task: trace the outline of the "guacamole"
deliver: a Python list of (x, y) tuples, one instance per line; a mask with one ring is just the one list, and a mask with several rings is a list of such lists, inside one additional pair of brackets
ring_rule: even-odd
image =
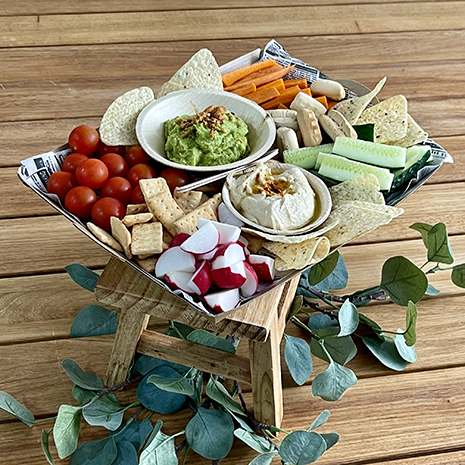
[(167, 158), (174, 162), (186, 165), (197, 166), (211, 166), (227, 164), (246, 157), (251, 152), (247, 137), (248, 129), (247, 125), (244, 121), (228, 111), (222, 106), (210, 106), (202, 112), (196, 111), (196, 115), (184, 115), (174, 119), (166, 121), (164, 125), (165, 139), (165, 154)]

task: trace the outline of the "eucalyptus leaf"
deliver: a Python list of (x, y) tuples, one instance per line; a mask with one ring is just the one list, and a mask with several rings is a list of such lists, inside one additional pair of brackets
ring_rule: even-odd
[(231, 410), (227, 409), (226, 409), (237, 422), (241, 427), (243, 429), (249, 432), (254, 432), (254, 430), (247, 424), (245, 420), (235, 414)]
[(359, 322), (359, 317), (357, 307), (347, 299), (346, 299), (339, 311), (339, 321), (340, 331), (337, 337), (347, 336), (351, 334), (357, 329)]
[(139, 463), (137, 451), (134, 445), (130, 441), (124, 440), (117, 443), (117, 455), (111, 465), (138, 465)]
[(409, 226), (409, 228), (417, 231), (421, 234), (425, 247), (428, 247), (427, 243), (428, 241), (427, 237), (428, 233), (431, 229), (433, 226), (429, 224), (418, 222), (420, 223), (415, 223)]
[(96, 374), (84, 372), (79, 366), (76, 362), (70, 359), (65, 359), (62, 363), (62, 365), (69, 377), (76, 385), (84, 389), (89, 390), (103, 390), (103, 384), (100, 378)]
[(331, 361), (327, 369), (316, 377), (315, 378), (312, 383), (312, 391), (313, 395), (318, 396), (327, 401), (335, 401), (340, 399), (348, 388), (356, 384), (357, 379), (353, 371), (333, 361)]
[(395, 345), (392, 341), (385, 339), (387, 340), (382, 341), (378, 338), (374, 337), (363, 337), (362, 339), (364, 343), (372, 353), (381, 363), (387, 367), (396, 371), (401, 371), (405, 369), (407, 365), (405, 360), (400, 356), (398, 351)]
[(188, 326), (177, 322), (172, 321), (170, 322), (170, 326), (165, 332), (165, 334), (170, 336), (179, 338), (186, 339), (189, 334), (194, 331), (194, 328)]
[(196, 453), (210, 460), (220, 460), (228, 455), (232, 447), (234, 439), (234, 426), (232, 418), (228, 413), (217, 410), (210, 410), (200, 407), (197, 411), (196, 415), (190, 420), (186, 427), (186, 438), (189, 445)]
[(94, 391), (87, 390), (83, 389), (78, 386), (74, 385), (72, 392), (72, 395), (80, 405), (86, 404), (87, 403), (97, 395)]
[(312, 331), (315, 330), (325, 329), (329, 327), (334, 327), (339, 326), (338, 318), (332, 318), (329, 315), (322, 313), (311, 314), (311, 315), (308, 321), (308, 326)]
[(461, 264), (453, 267), (451, 275), (451, 279), (453, 283), (457, 286), (461, 288), (465, 288), (465, 264)]
[(313, 370), (311, 351), (309, 345), (305, 340), (285, 334), (285, 349), (284, 354), (286, 363), (289, 369), (291, 376), (298, 385), (303, 385), (309, 378)]
[(401, 329), (398, 329), (398, 333), (394, 339), (395, 345), (400, 356), (406, 361), (412, 363), (417, 360), (417, 356), (414, 347), (406, 344), (405, 340), (404, 335)]
[(80, 428), (81, 413), (82, 409), (81, 407), (76, 407), (64, 404), (62, 404), (59, 408), (58, 414), (53, 429), (54, 442), (60, 459), (63, 459), (71, 454), (76, 450)]
[(119, 442), (125, 441), (129, 442), (135, 446), (136, 450), (140, 450), (145, 443), (152, 430), (152, 425), (149, 419), (147, 418), (139, 422), (131, 419), (126, 422), (122, 424), (120, 428), (111, 434), (114, 438), (116, 443), (119, 444)]
[(338, 442), (340, 437), (339, 434), (335, 433), (322, 433), (321, 435), (325, 441), (326, 443), (326, 450), (328, 450), (332, 447)]
[(326, 443), (322, 436), (314, 432), (302, 431), (294, 431), (286, 436), (281, 443), (279, 452), (281, 457), (284, 461), (294, 465), (305, 465), (314, 462), (320, 458), (326, 450)]
[(329, 276), (335, 269), (338, 263), (339, 253), (336, 251), (327, 256), (325, 259), (310, 267), (306, 273), (308, 282), (310, 286), (315, 286)]
[(296, 295), (294, 298), (290, 308), (288, 312), (288, 314), (286, 318), (286, 322), (289, 322), (292, 318), (292, 317), (296, 315), (301, 311), (303, 303), (303, 296), (301, 295)]
[(82, 414), (87, 423), (92, 426), (102, 426), (111, 431), (114, 431), (118, 429), (122, 422), (125, 409), (118, 401), (116, 397), (112, 394), (108, 394), (83, 407)]
[(268, 452), (260, 455), (253, 459), (249, 464), (250, 465), (269, 465), (271, 464), (274, 457), (278, 455), (279, 454), (275, 451), (271, 452)]
[(379, 324), (374, 321), (364, 314), (363, 313), (359, 313), (359, 322), (373, 329), (381, 331), (382, 329), (379, 325)]
[(408, 304), (406, 316), (406, 330), (404, 334), (405, 341), (408, 346), (413, 346), (416, 342), (416, 329), (417, 313), (417, 309), (414, 303), (410, 301)]
[(433, 286), (434, 285), (428, 284), (427, 291), (426, 289), (425, 295), (430, 296), (435, 296), (439, 294), (441, 292)]
[(112, 437), (106, 437), (106, 438), (94, 441), (90, 441), (82, 443), (73, 454), (70, 459), (70, 465), (111, 465), (117, 456), (117, 447)]
[(257, 452), (262, 454), (276, 450), (274, 446), (264, 438), (256, 434), (257, 433), (247, 431), (243, 429), (239, 428), (234, 431), (234, 435), (239, 439), (246, 444), (251, 448)]
[(79, 264), (72, 264), (65, 267), (65, 269), (73, 280), (75, 282), (83, 288), (93, 292), (96, 284), (99, 278), (99, 275), (93, 271)]
[[(323, 338), (323, 341), (318, 341), (313, 337), (311, 341), (311, 350), (312, 354), (319, 358), (328, 362), (330, 361), (325, 351), (325, 348), (332, 360), (341, 365), (344, 365), (354, 358), (357, 353), (357, 348), (351, 336), (347, 336), (337, 337), (337, 335), (329, 335)], [(321, 344), (324, 344), (324, 349)], [(333, 328), (337, 331), (339, 329)]]
[(325, 410), (321, 413), (320, 413), (307, 430), (307, 431), (311, 431), (318, 428), (319, 427), (326, 423), (331, 413), (327, 410)]
[(445, 224), (443, 223), (437, 223), (427, 232), (427, 238), (428, 260), (432, 262), (437, 262), (447, 264), (452, 264), (454, 260), (451, 249)]
[(0, 408), (16, 417), (27, 425), (31, 427), (35, 421), (34, 416), (31, 411), (9, 394), (3, 391), (0, 391)]
[(230, 353), (235, 353), (235, 348), (233, 344), (228, 340), (217, 336), (205, 330), (194, 330), (187, 336), (187, 340), (194, 343), (224, 351)]
[(48, 463), (51, 465), (54, 465), (54, 461), (49, 448), (49, 437), (52, 431), (52, 430), (49, 431), (43, 430), (41, 436), (41, 446)]
[(206, 395), (230, 411), (240, 415), (244, 416), (245, 414), (240, 405), (229, 393), (225, 386), (211, 376), (207, 384), (206, 389)]
[(116, 333), (117, 325), (117, 313), (97, 305), (91, 305), (83, 308), (78, 314), (71, 325), (70, 334), (71, 337), (85, 337), (112, 334)]
[(314, 286), (318, 289), (323, 291), (336, 290), (342, 289), (346, 287), (348, 282), (348, 272), (344, 261), (342, 255), (339, 254), (337, 264), (335, 268), (330, 275)]
[(416, 265), (406, 258), (402, 256), (397, 256), (389, 259), (384, 263), (382, 271), (382, 278), (380, 286), (390, 297), (396, 304), (403, 306), (407, 306), (409, 301), (416, 303), (422, 298), (426, 291), (428, 284), (427, 278), (423, 271), (419, 269)]
[(159, 430), (145, 449), (141, 452), (139, 464), (142, 465), (178, 465), (179, 462), (176, 453), (174, 439), (176, 435), (169, 437), (160, 431)]
[(175, 363), (170, 362), (154, 357), (146, 355), (142, 355), (137, 358), (134, 366), (134, 370), (142, 375), (145, 375), (157, 368), (161, 366), (167, 366), (174, 369), (182, 375), (186, 373), (190, 368), (186, 366)]
[(147, 383), (152, 383), (160, 389), (172, 393), (181, 394), (195, 398), (196, 391), (193, 379), (189, 371), (183, 377), (173, 369), (168, 367), (160, 367), (152, 372), (152, 373), (147, 379)]

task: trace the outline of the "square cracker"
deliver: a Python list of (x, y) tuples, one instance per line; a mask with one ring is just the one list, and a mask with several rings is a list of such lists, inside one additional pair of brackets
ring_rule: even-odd
[(161, 223), (157, 222), (150, 222), (152, 223), (135, 224), (132, 229), (132, 234), (131, 251), (133, 255), (143, 255), (160, 254), (163, 250), (163, 228)]
[(147, 206), (144, 202), (143, 204), (128, 204), (126, 208), (126, 215), (130, 215), (147, 212)]
[(188, 213), (198, 207), (202, 202), (202, 197), (203, 193), (199, 191), (178, 192), (175, 189), (173, 196), (174, 199), (180, 207), (184, 212), (184, 213)]
[(174, 222), (174, 226), (177, 234), (184, 232), (190, 234), (194, 234), (197, 230), (198, 219), (202, 218), (217, 221), (215, 211), (212, 207), (211, 203), (206, 202), (195, 209)]
[(125, 254), (129, 259), (132, 258), (132, 254), (130, 246), (131, 242), (131, 235), (128, 229), (119, 218), (115, 217), (110, 218), (112, 236), (119, 242), (123, 249)]
[(152, 220), (153, 216), (152, 213), (151, 213), (145, 212), (147, 213), (140, 213), (129, 215), (125, 215), (122, 221), (125, 226), (129, 228), (130, 227), (136, 224), (146, 223)]
[(154, 217), (158, 219), (168, 231), (171, 235), (176, 235), (176, 228), (173, 226), (176, 221), (184, 216), (184, 213), (172, 197), (169, 190), (150, 197), (147, 200), (148, 209), (152, 213)]
[(165, 179), (161, 177), (157, 177), (159, 178), (142, 179), (138, 182), (142, 193), (146, 201), (152, 197), (161, 193), (165, 192), (169, 192), (169, 188), (167, 183)]

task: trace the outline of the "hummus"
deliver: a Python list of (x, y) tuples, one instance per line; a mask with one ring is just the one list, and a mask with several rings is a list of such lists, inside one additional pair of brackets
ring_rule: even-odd
[(290, 231), (298, 229), (306, 225), (314, 217), (315, 203), (315, 194), (303, 172), (297, 167), (272, 168), (269, 164), (261, 163), (252, 171), (237, 177), (231, 176), (227, 178), (231, 201), (237, 210), (246, 218), (262, 226), (281, 231)]
[(174, 119), (166, 121), (164, 125), (165, 137), (165, 154), (171, 161), (185, 165), (198, 166), (213, 166), (231, 163), (248, 156), (250, 149), (247, 137), (248, 127), (244, 121), (228, 111), (222, 106), (210, 106), (202, 112), (196, 111), (196, 115), (184, 115)]

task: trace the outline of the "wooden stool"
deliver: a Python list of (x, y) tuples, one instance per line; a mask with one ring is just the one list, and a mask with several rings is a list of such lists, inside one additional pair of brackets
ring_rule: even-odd
[[(133, 358), (136, 352), (189, 366), (252, 386), (254, 414), (257, 421), (279, 427), (282, 421), (283, 409), (280, 355), (280, 343), (283, 335), (287, 312), (292, 302), (299, 279), (298, 276), (234, 312), (226, 318), (224, 314), (210, 316), (197, 311), (144, 276), (131, 266), (112, 257), (95, 287), (95, 294), (98, 301), (118, 308), (118, 326), (107, 372), (106, 385), (113, 386), (124, 382)], [(249, 340), (249, 358), (207, 347), (146, 329), (150, 316), (174, 321), (191, 327), (243, 338)]]

